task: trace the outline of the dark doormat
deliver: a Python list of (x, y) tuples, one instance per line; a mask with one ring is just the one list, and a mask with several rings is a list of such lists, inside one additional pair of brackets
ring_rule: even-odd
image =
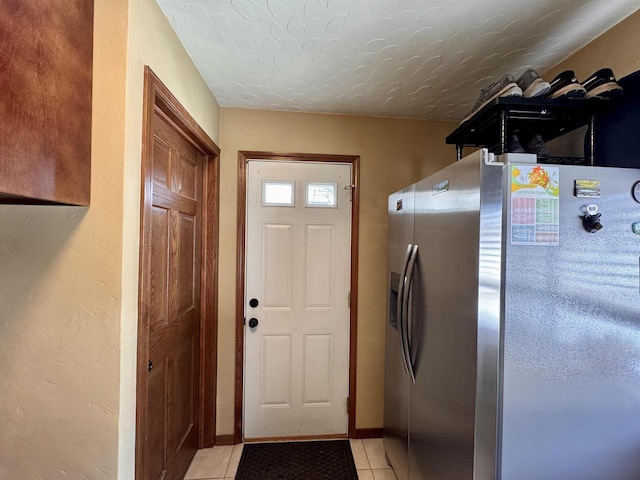
[(357, 480), (357, 473), (348, 439), (335, 441), (287, 442), (245, 444), (235, 479), (240, 480)]

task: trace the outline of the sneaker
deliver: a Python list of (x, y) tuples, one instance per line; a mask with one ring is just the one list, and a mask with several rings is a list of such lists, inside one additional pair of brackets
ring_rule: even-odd
[(550, 83), (551, 88), (546, 97), (553, 99), (564, 98), (580, 98), (585, 96), (586, 92), (585, 88), (578, 81), (573, 71), (571, 70), (566, 70), (557, 75)]
[(543, 137), (539, 134), (535, 134), (527, 144), (526, 153), (535, 153), (539, 159), (548, 159), (549, 155), (548, 150), (544, 142)]
[(499, 80), (481, 89), (480, 95), (473, 107), (462, 120), (461, 123), (463, 123), (469, 119), (486, 105), (496, 98), (500, 97), (517, 96), (522, 96), (522, 89), (517, 85), (513, 76), (509, 74), (505, 75)]
[(514, 134), (508, 139), (507, 144), (507, 152), (512, 153), (525, 153), (525, 150), (521, 144), (517, 135)]
[(586, 91), (586, 98), (599, 97), (612, 97), (620, 95), (623, 89), (617, 82), (611, 69), (607, 68), (604, 68), (592, 74), (589, 78), (582, 82), (582, 84)]
[(523, 93), (523, 97), (528, 98), (537, 97), (545, 95), (551, 88), (550, 84), (539, 76), (535, 70), (531, 69), (527, 69), (518, 79), (516, 83), (521, 89)]

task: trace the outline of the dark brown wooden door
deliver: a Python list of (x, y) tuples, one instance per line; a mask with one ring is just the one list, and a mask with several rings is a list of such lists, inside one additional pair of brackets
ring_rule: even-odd
[(165, 480), (182, 479), (197, 448), (198, 432), (199, 323), (200, 319), (202, 181), (203, 157), (175, 128), (162, 112), (156, 110), (153, 121), (154, 138), (153, 147), (146, 170), (145, 197), (150, 204), (145, 206), (143, 253), (143, 319), (148, 329), (148, 348), (149, 368), (147, 379), (146, 441), (144, 446), (143, 469), (145, 480)]

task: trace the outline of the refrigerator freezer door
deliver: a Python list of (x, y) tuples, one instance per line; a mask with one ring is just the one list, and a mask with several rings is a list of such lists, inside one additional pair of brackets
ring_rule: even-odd
[[(640, 305), (639, 278), (640, 236), (634, 234), (632, 224), (640, 219), (640, 206), (632, 199), (632, 186), (640, 177), (640, 171), (628, 169), (562, 166), (550, 171), (559, 175), (559, 240), (556, 246), (523, 245), (511, 243), (517, 234), (511, 234), (511, 209), (507, 209), (504, 332), (504, 351), (501, 472), (501, 480), (636, 480), (640, 478)], [(602, 229), (593, 234), (585, 230), (581, 217), (588, 204), (597, 204)], [(575, 197), (576, 180), (596, 186), (590, 198)], [(553, 219), (554, 213), (545, 204), (536, 204), (536, 214)], [(513, 172), (507, 169), (505, 180), (508, 189)]]
[(414, 231), (414, 187), (412, 186), (389, 196), (389, 237), (389, 266), (385, 356), (384, 436), (384, 445), (387, 458), (393, 468), (398, 480), (407, 480), (408, 476), (409, 380), (404, 364), (398, 316), (399, 285), (402, 280), (401, 274), (406, 262), (407, 246), (413, 243)]
[(409, 470), (411, 480), (471, 480), (473, 472), (477, 313), (478, 303), (478, 258), (481, 152), (462, 160), (416, 184), (415, 242), (419, 247), (417, 277), (414, 281), (421, 294), (415, 296), (423, 305), (414, 305), (411, 345), (417, 383), (411, 387), (411, 412), (409, 450)]

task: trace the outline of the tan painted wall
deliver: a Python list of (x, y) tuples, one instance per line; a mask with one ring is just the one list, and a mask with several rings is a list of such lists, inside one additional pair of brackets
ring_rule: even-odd
[(382, 426), (383, 402), (384, 337), (386, 302), (387, 195), (421, 178), (455, 160), (455, 148), (444, 144), (445, 136), (455, 128), (455, 124), (444, 122), (278, 112), (223, 108), (221, 115), (221, 192), (219, 324), (218, 409), (218, 436), (233, 433), (235, 308), (237, 153), (241, 150), (361, 155), (360, 230), (358, 324), (357, 428), (374, 428)]
[(575, 71), (578, 80), (582, 81), (600, 68), (608, 67), (613, 69), (616, 78), (620, 78), (640, 69), (640, 10), (630, 16), (565, 60), (545, 73), (544, 77), (550, 80), (563, 70), (570, 69)]
[(217, 143), (219, 136), (219, 105), (190, 59), (155, 0), (129, 0), (129, 37), (127, 71), (126, 136), (124, 200), (124, 222), (126, 226), (123, 241), (122, 282), (122, 336), (120, 397), (121, 403), (119, 457), (119, 479), (133, 478), (135, 445), (135, 393), (139, 247), (142, 117), (144, 66), (149, 66), (211, 138)]
[(116, 479), (117, 461), (121, 295), (122, 203), (124, 136), (127, 0), (95, 0), (91, 207), (87, 208), (40, 206), (1, 206), (0, 212), (0, 478), (7, 480), (105, 478)]
[(1, 206), (0, 216), (0, 382), (0, 478), (10, 480), (90, 478), (95, 479), (133, 479), (135, 407), (135, 363), (137, 303), (138, 242), (143, 66), (149, 64), (214, 140), (218, 141), (219, 107), (153, 0), (95, 0), (94, 31), (94, 61), (91, 206), (87, 208), (39, 206)]
[[(567, 69), (574, 70), (579, 81), (583, 81), (596, 71), (606, 67), (611, 68), (618, 79), (640, 69), (640, 10), (630, 16), (562, 62), (551, 69), (542, 76), (546, 79), (551, 80), (559, 73)], [(582, 156), (584, 152), (584, 139), (587, 132), (587, 125), (566, 135), (560, 137), (547, 143), (550, 153), (557, 156)]]

